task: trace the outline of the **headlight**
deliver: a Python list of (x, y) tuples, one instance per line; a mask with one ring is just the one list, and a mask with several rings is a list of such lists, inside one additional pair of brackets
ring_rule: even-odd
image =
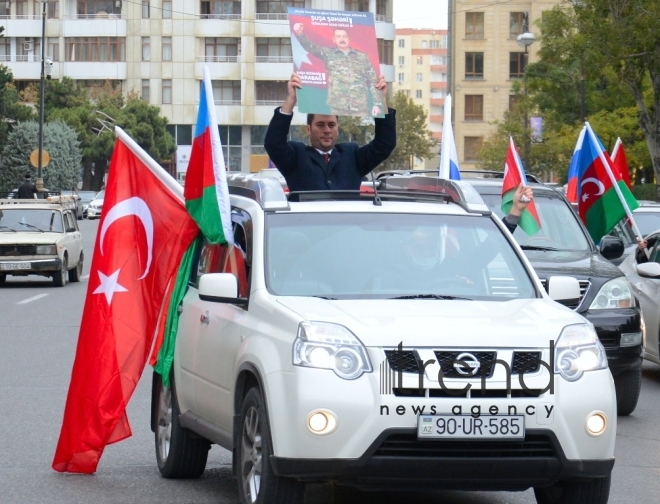
[(336, 324), (321, 322), (301, 322), (298, 329), (298, 333), (293, 345), (293, 365), (323, 369), (332, 369), (341, 378), (348, 380), (356, 379), (366, 372), (372, 372), (372, 367), (366, 349), (359, 339), (350, 331), (346, 327)]
[(584, 372), (607, 368), (607, 359), (605, 351), (597, 336), (593, 326), (585, 324), (565, 326), (556, 344), (555, 367), (554, 371), (568, 381), (576, 381), (582, 376)]
[(629, 282), (623, 278), (616, 278), (604, 284), (594, 299), (589, 309), (629, 308), (634, 306), (634, 300)]
[(43, 245), (41, 246), (37, 246), (36, 249), (36, 254), (41, 255), (56, 255), (57, 253), (56, 246), (54, 245)]

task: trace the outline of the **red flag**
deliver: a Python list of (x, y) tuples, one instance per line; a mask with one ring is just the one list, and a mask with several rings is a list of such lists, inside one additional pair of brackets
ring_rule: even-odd
[(102, 215), (97, 234), (77, 349), (60, 436), (52, 467), (57, 471), (94, 473), (106, 445), (129, 437), (131, 432), (126, 413), (126, 407), (145, 366), (157, 328), (160, 314), (167, 306), (167, 291), (176, 274), (182, 255), (198, 233), (198, 228), (187, 212), (183, 202), (183, 191), (177, 183), (120, 129), (111, 162)]
[(617, 179), (623, 179), (630, 190), (632, 190), (632, 186), (629, 168), (626, 157), (624, 147), (620, 138), (617, 138), (611, 157), (614, 172)]

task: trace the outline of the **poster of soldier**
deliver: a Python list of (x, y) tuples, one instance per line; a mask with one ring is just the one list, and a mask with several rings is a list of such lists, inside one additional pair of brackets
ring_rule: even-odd
[(297, 91), (298, 110), (303, 113), (330, 114), (342, 116), (384, 117), (382, 92), (376, 88), (380, 69), (373, 13), (366, 12), (332, 11), (288, 7), (288, 14), (291, 31), (291, 41), (295, 72), (299, 74), (303, 87)]

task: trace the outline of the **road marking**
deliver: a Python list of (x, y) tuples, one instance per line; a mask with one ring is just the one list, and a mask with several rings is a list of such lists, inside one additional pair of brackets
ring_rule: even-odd
[(17, 305), (25, 304), (38, 300), (45, 297), (49, 295), (50, 294), (40, 294), (16, 303)]
[(86, 280), (91, 276), (89, 275), (85, 275), (81, 277), (81, 280)]

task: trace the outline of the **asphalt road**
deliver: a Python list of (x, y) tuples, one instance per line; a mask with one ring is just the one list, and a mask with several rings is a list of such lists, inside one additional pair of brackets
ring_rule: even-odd
[[(200, 480), (169, 481), (160, 477), (155, 461), (153, 435), (149, 427), (151, 371), (147, 368), (129, 406), (129, 417), (133, 431), (133, 437), (107, 448), (95, 476), (58, 474), (50, 468), (58, 437), (76, 345), (82, 310), (88, 282), (89, 264), (86, 264), (82, 282), (55, 289), (50, 279), (8, 277), (7, 283), (0, 288), (0, 480), (0, 503), (132, 503), (153, 504), (214, 503), (237, 503), (236, 481), (232, 478), (230, 453), (216, 446), (211, 449), (206, 473)], [(660, 491), (660, 366), (645, 363), (641, 399), (633, 416), (619, 419), (615, 466), (610, 500), (612, 504), (657, 502)], [(384, 495), (352, 493), (345, 497), (345, 502), (365, 504), (369, 503), (520, 504), (535, 503), (533, 491), (519, 493), (461, 492), (442, 492), (424, 496)], [(98, 221), (80, 221), (84, 242), (85, 256), (90, 259)]]

